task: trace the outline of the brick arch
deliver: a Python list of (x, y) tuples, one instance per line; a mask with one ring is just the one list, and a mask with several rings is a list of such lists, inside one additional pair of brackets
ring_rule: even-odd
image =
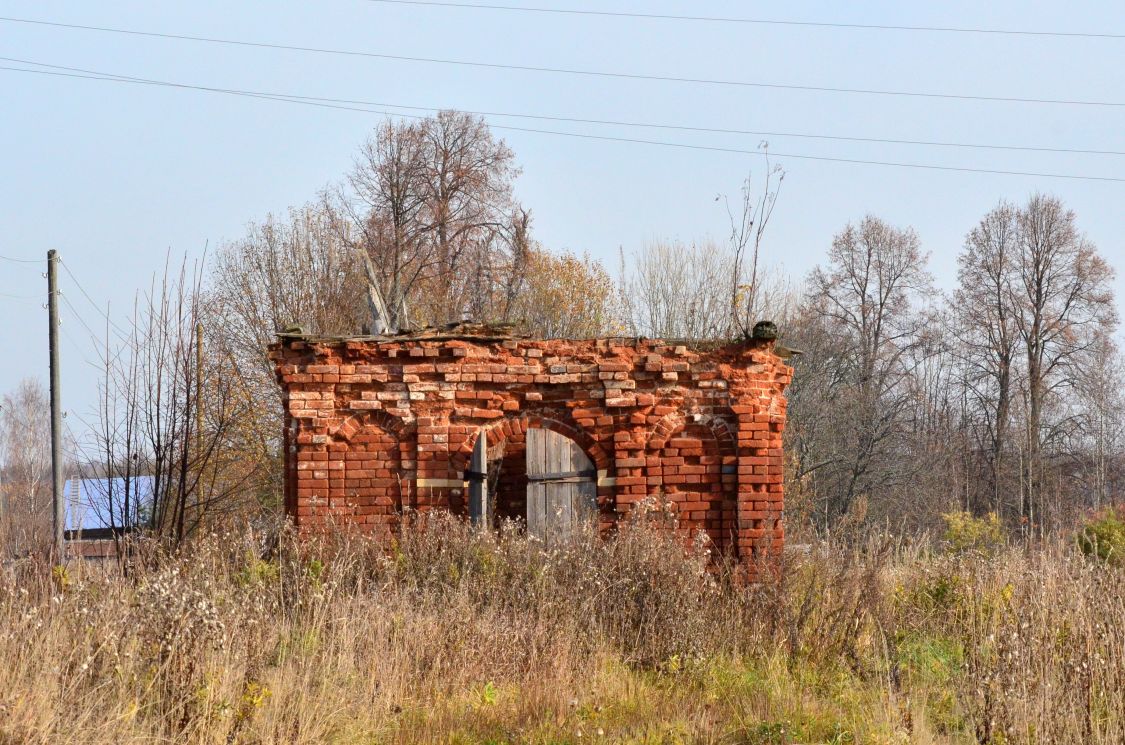
[(721, 553), (732, 551), (736, 543), (737, 531), (737, 441), (728, 418), (719, 413), (704, 413), (690, 410), (669, 413), (656, 424), (646, 445), (645, 460), (646, 492), (651, 495), (660, 494), (677, 517), (678, 532), (685, 542), (692, 540), (695, 532), (701, 530), (710, 538), (713, 548)]
[[(565, 415), (560, 412), (546, 412), (542, 414), (532, 414), (515, 417), (508, 417), (483, 426), (489, 447), (493, 447), (517, 435), (523, 435), (531, 428), (539, 428), (551, 430), (576, 442), (594, 463), (597, 470), (609, 470), (612, 461), (602, 448), (584, 429), (573, 423), (566, 421)], [(452, 454), (450, 460), (452, 471), (463, 472), (467, 467), (478, 436), (474, 433), (463, 442), (458, 451)]]
[(332, 438), (348, 442), (364, 426), (373, 425), (378, 426), (396, 438), (401, 444), (409, 440), (412, 436), (415, 426), (415, 422), (396, 417), (379, 410), (368, 410), (355, 413), (345, 419), (334, 427), (330, 427), (327, 434)]
[(409, 506), (413, 496), (412, 479), (409, 475), (414, 466), (414, 424), (380, 410), (366, 410), (354, 413), (333, 426), (327, 428), (329, 459), (334, 465), (325, 464), (328, 486), (325, 514), (357, 524), (388, 538), (397, 527), (405, 508)]
[(689, 425), (700, 425), (711, 431), (715, 438), (722, 455), (735, 455), (737, 439), (731, 422), (737, 420), (732, 411), (728, 417), (721, 413), (713, 414), (704, 414), (692, 411), (677, 411), (666, 415), (653, 427), (651, 435), (646, 444), (646, 450), (658, 450), (664, 447), (669, 439)]

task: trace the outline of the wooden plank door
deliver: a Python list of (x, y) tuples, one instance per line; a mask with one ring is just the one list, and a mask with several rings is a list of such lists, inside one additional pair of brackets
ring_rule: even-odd
[(594, 523), (597, 517), (596, 474), (594, 464), (576, 443), (568, 438), (551, 430), (532, 428), (527, 431), (526, 458), (528, 483), (527, 494), (527, 516), (528, 534), (541, 540), (549, 546), (571, 539), (584, 523)]

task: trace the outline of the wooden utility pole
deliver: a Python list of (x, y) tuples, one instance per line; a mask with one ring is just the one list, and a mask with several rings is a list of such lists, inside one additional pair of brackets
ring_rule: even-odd
[(59, 323), (57, 305), (57, 252), (53, 249), (48, 251), (48, 289), (50, 384), (51, 441), (54, 554), (55, 560), (61, 564), (65, 561), (64, 544), (65, 514), (63, 471), (61, 396), (60, 382), (58, 331)]

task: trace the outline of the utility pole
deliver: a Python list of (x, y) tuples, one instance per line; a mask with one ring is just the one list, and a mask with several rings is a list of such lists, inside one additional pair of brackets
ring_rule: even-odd
[(57, 561), (61, 564), (65, 561), (64, 546), (65, 511), (64, 499), (61, 402), (59, 359), (58, 328), (59, 324), (57, 304), (57, 252), (53, 249), (48, 251), (48, 296), (49, 330), (51, 432), (52, 482), (53, 504), (54, 553)]

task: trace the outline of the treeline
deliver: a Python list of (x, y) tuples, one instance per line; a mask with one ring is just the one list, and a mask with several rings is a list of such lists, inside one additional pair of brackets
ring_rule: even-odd
[(725, 204), (730, 232), (717, 241), (656, 241), (620, 256), (614, 271), (589, 256), (545, 248), (535, 239), (533, 212), (516, 199), (516, 156), (477, 116), (446, 111), (430, 119), (382, 124), (362, 147), (349, 174), (305, 204), (267, 217), (193, 267), (168, 265), (139, 299), (132, 319), (100, 340), (103, 371), (95, 429), (74, 448), (77, 474), (155, 477), (153, 504), (140, 505), (134, 495), (112, 495), (116, 519), (142, 523), (178, 542), (213, 518), (278, 507), (281, 468), (279, 392), (265, 351), (278, 331), (295, 324), (312, 334), (378, 333), (467, 319), (519, 323), (528, 334), (551, 338), (626, 335), (704, 340), (737, 339), (765, 317), (779, 323), (797, 373), (790, 393), (788, 517), (790, 530), (836, 531), (873, 522), (910, 528), (929, 527), (949, 509), (997, 513), (1015, 529), (1040, 533), (1067, 525), (1078, 512), (1121, 500), (1125, 464), (1125, 414), (1111, 269), (1081, 232), (1075, 215), (1053, 196), (1034, 195), (1021, 205), (1002, 203), (968, 230), (959, 261), (958, 289), (946, 296), (936, 290), (916, 233), (871, 215), (841, 228), (820, 265), (805, 278), (788, 278), (771, 267), (764, 240), (785, 174), (773, 164)]
[(1077, 513), (1120, 501), (1125, 483), (1125, 399), (1122, 394), (1121, 354), (1114, 339), (1118, 321), (1112, 288), (1113, 271), (1079, 230), (1076, 217), (1057, 198), (1036, 194), (1020, 205), (1001, 203), (968, 231), (960, 254), (957, 288), (947, 296), (935, 291), (920, 240), (914, 233), (869, 216), (835, 235), (825, 263), (810, 274), (795, 313), (783, 327), (804, 352), (796, 363), (789, 432), (792, 473), (789, 504), (816, 526), (828, 530), (844, 521), (875, 520), (914, 527), (935, 524), (937, 515), (954, 508), (979, 514), (993, 512), (1023, 532), (1040, 534), (1072, 525)]

